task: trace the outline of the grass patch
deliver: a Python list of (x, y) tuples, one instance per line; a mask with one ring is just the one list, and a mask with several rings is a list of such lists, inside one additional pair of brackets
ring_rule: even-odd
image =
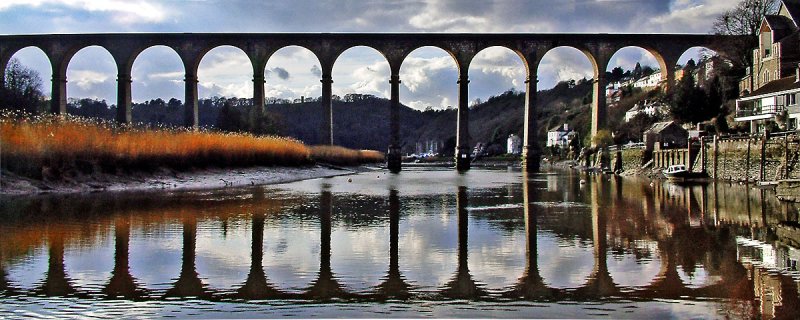
[(313, 164), (315, 160), (345, 165), (383, 160), (383, 155), (375, 151), (360, 151), (337, 147), (309, 147), (296, 139), (274, 136), (256, 136), (248, 134), (190, 130), (174, 128), (149, 129), (126, 125), (120, 125), (107, 121), (69, 116), (59, 116), (47, 115), (34, 117), (10, 113), (0, 114), (0, 159), (3, 169), (32, 178), (58, 178), (64, 171), (75, 170), (88, 174), (99, 172), (114, 173), (154, 170), (160, 168), (168, 168), (182, 171), (207, 167), (284, 166), (299, 166)]

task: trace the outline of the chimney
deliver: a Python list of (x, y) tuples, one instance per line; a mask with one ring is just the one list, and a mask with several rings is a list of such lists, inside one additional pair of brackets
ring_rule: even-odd
[(568, 123), (564, 123), (563, 127), (564, 131), (569, 131), (568, 127)]

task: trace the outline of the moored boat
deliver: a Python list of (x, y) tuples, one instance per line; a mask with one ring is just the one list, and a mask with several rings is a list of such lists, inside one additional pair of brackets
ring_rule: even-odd
[(708, 179), (708, 175), (703, 172), (693, 172), (687, 169), (685, 165), (672, 165), (663, 171), (664, 176), (670, 181), (685, 182), (703, 182)]

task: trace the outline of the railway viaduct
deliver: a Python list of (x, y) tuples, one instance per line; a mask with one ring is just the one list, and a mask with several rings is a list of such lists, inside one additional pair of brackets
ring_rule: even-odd
[[(549, 50), (563, 46), (576, 48), (585, 54), (594, 68), (591, 134), (595, 134), (606, 125), (605, 71), (613, 54), (622, 48), (632, 46), (643, 48), (652, 54), (658, 62), (666, 86), (673, 86), (676, 65), (681, 55), (691, 47), (704, 47), (723, 53), (737, 37), (733, 36), (686, 34), (427, 34), (401, 33), (126, 33), (122, 34), (80, 34), (12, 35), (0, 36), (0, 71), (3, 75), (10, 58), (18, 51), (29, 46), (38, 47), (47, 55), (53, 69), (51, 113), (66, 113), (67, 94), (66, 89), (68, 64), (75, 53), (88, 46), (104, 47), (114, 58), (118, 70), (117, 121), (123, 123), (131, 122), (131, 68), (138, 55), (149, 47), (162, 45), (173, 49), (183, 62), (185, 73), (185, 125), (192, 128), (198, 126), (198, 84), (197, 71), (201, 60), (206, 53), (219, 46), (234, 46), (245, 52), (252, 64), (254, 88), (253, 103), (263, 108), (265, 103), (265, 67), (272, 54), (286, 46), (301, 46), (314, 53), (320, 62), (322, 90), (321, 102), (326, 119), (322, 129), (322, 142), (333, 144), (332, 107), (332, 70), (338, 56), (351, 47), (360, 46), (370, 47), (381, 53), (388, 62), (391, 72), (388, 80), (391, 85), (387, 160), (389, 169), (394, 172), (401, 170), (400, 137), (400, 68), (406, 56), (419, 47), (431, 46), (443, 49), (454, 58), (458, 72), (458, 110), (455, 158), (457, 170), (469, 170), (470, 160), (468, 90), (470, 61), (483, 49), (495, 46), (505, 47), (515, 52), (521, 59), (526, 69), (523, 151), (522, 160), (526, 171), (538, 171), (541, 152), (537, 144), (536, 113), (537, 71), (542, 58)], [(0, 85), (5, 85), (4, 77), (0, 77)]]

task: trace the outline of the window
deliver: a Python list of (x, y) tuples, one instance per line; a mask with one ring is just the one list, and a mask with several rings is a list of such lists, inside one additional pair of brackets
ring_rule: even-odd
[(785, 105), (787, 106), (791, 106), (796, 104), (796, 94), (788, 94), (784, 96)]

